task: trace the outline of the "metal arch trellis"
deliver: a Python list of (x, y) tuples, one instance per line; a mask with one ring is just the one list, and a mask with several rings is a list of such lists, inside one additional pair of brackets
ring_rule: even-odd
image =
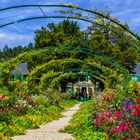
[[(81, 52), (85, 54), (88, 54), (92, 56), (98, 56), (105, 61), (112, 65), (120, 71), (121, 71), (127, 75), (129, 76), (129, 73), (127, 69), (126, 69), (120, 64), (115, 60), (110, 57), (106, 55), (91, 49), (85, 48), (79, 48), (79, 49), (75, 47), (69, 46), (61, 46), (56, 47), (48, 47), (44, 49), (42, 49), (38, 51), (39, 50), (34, 50), (27, 54), (26, 52), (25, 55), (23, 54), (17, 57), (16, 57), (19, 61), (20, 62), (22, 58), (23, 60), (24, 61), (28, 61), (27, 58), (33, 56), (31, 55), (36, 55), (37, 52), (37, 55), (40, 55), (44, 53), (44, 54), (48, 53), (46, 54), (52, 54), (52, 52), (56, 53), (60, 52), (58, 53), (74, 53)], [(10, 60), (11, 63), (15, 61), (14, 58)], [(71, 49), (76, 49), (74, 50), (69, 50)], [(66, 50), (61, 50), (61, 49), (65, 49)], [(56, 49), (58, 50), (53, 50)], [(27, 55), (26, 57), (24, 56)], [(32, 54), (33, 53), (35, 54)]]
[[(44, 51), (43, 53), (52, 54), (52, 51), (51, 50), (56, 53), (63, 53), (61, 52), (66, 53), (78, 53), (78, 52), (91, 55), (92, 56), (98, 56), (103, 60), (114, 66), (116, 69), (117, 67), (117, 70), (123, 73), (125, 77), (124, 83), (126, 83), (123, 85), (127, 85), (127, 83), (128, 83), (130, 79), (130, 75), (128, 70), (126, 69), (120, 64), (116, 61), (114, 60), (110, 57), (106, 55), (91, 49), (85, 48), (78, 48), (80, 49), (78, 50), (68, 50), (70, 49), (79, 49), (74, 47), (70, 46), (59, 46), (57, 47), (48, 47), (47, 49), (43, 49)], [(61, 48), (65, 48), (67, 50), (62, 50), (61, 49)], [(48, 52), (45, 51), (49, 50)], [(58, 50), (54, 50), (55, 49), (56, 49)], [(59, 49), (60, 49), (59, 51), (58, 49)]]
[[(52, 54), (52, 51), (56, 53), (75, 53), (80, 52), (86, 54), (88, 54), (92, 56), (98, 56), (102, 58), (102, 59), (115, 67), (119, 68), (118, 69), (118, 70), (122, 70), (128, 72), (128, 70), (124, 68), (125, 67), (117, 62), (117, 61), (110, 57), (102, 53), (89, 48), (86, 48), (82, 47), (78, 48), (71, 46), (48, 46), (47, 48), (38, 50), (34, 50), (27, 54), (25, 52), (26, 57), (25, 58), (24, 54), (18, 56), (17, 58), (21, 60), (22, 58), (24, 62), (25, 60), (26, 62), (26, 59), (32, 55), (33, 55), (37, 56), (35, 55), (48, 54)], [(14, 58), (12, 59), (11, 60), (11, 61), (15, 59)], [(66, 50), (61, 50), (64, 49)], [(55, 50), (56, 49), (58, 50)], [(35, 54), (32, 54), (33, 53)]]
[[(78, 68), (69, 68), (71, 69), (66, 69), (62, 72), (74, 72), (80, 74), (81, 71), (83, 75), (84, 74), (85, 74), (89, 76), (92, 76), (99, 80), (104, 81), (104, 80), (98, 77), (98, 73), (97, 72), (90, 69)], [(105, 77), (104, 76), (104, 78), (105, 78)]]
[[(68, 53), (72, 52), (70, 53), (80, 52), (86, 54), (88, 54), (92, 56), (98, 56), (100, 57), (112, 65), (114, 65), (114, 67), (116, 67), (120, 70), (127, 71), (127, 72), (129, 71), (122, 66), (124, 65), (119, 64), (117, 61), (110, 57), (102, 53), (89, 48), (86, 48), (82, 47), (78, 48), (71, 46), (50, 46), (52, 47), (48, 47), (44, 49), (41, 50), (44, 51), (45, 51), (44, 53), (46, 53), (46, 52), (47, 51), (48, 51), (47, 53), (49, 53), (51, 54), (52, 53), (51, 50), (52, 50), (57, 53), (57, 52), (62, 53), (60, 52)], [(58, 50), (53, 50), (55, 49), (60, 49)], [(75, 49), (73, 50), (68, 50), (70, 49)], [(61, 50), (61, 49), (65, 49), (66, 50)]]
[(69, 5), (24, 5), (14, 6), (8, 7), (1, 9), (0, 10), (1, 11), (3, 11), (13, 9), (19, 8), (30, 7), (57, 7), (66, 8), (70, 8), (79, 10), (94, 14), (95, 14), (107, 19), (108, 20), (114, 23), (122, 28), (128, 32), (140, 41), (140, 37), (136, 34), (134, 33), (129, 29), (122, 24), (115, 20), (113, 19), (115, 18), (113, 18), (108, 15), (106, 15), (98, 11), (88, 9), (84, 8), (81, 8), (76, 5), (72, 4), (74, 5), (71, 4), (67, 4)]
[[(40, 7), (38, 8), (43, 7), (63, 7), (72, 8), (88, 12), (95, 14), (107, 19), (121, 27), (127, 31), (133, 36), (138, 39), (140, 39), (139, 36), (138, 36), (131, 31), (121, 24), (113, 20), (112, 18), (101, 13), (96, 11), (94, 11), (87, 9), (76, 7), (75, 7), (68, 5), (21, 5), (19, 6), (8, 7), (6, 8), (0, 9), (0, 11), (4, 11), (5, 10), (18, 8), (27, 7)], [(94, 23), (96, 22), (94, 22), (91, 20), (83, 18), (78, 17), (62, 16), (45, 16), (41, 17), (36, 17), (28, 18), (20, 20), (13, 22), (8, 23), (0, 26), (1, 29), (2, 27), (6, 26), (20, 22), (21, 22), (34, 19), (49, 18), (68, 18), (77, 19), (92, 23)], [(132, 46), (140, 52), (140, 51), (136, 46), (131, 43)], [(95, 24), (97, 24), (101, 26), (104, 26), (98, 23)], [(127, 39), (124, 40), (128, 41)], [(101, 55), (102, 57), (104, 56), (102, 55)], [(116, 33), (115, 30), (114, 32)]]
[[(79, 17), (67, 16), (38, 16), (40, 17), (35, 17), (27, 18), (19, 20), (12, 22), (7, 23), (2, 25), (0, 25), (0, 28), (14, 24), (26, 21), (38, 19), (54, 18), (64, 18), (75, 19), (87, 22), (97, 24), (97, 25), (105, 27), (108, 31), (111, 31), (115, 33), (116, 34), (117, 34), (119, 33), (106, 26), (101, 24), (88, 19), (83, 18)], [(139, 54), (140, 52), (140, 48), (136, 46), (127, 39), (125, 38), (123, 38), (126, 42), (127, 43), (131, 45)]]
[[(31, 51), (29, 55), (29, 52), (28, 54), (26, 53), (21, 55), (21, 57), (14, 58), (8, 61), (9, 62), (10, 62), (11, 65), (12, 63), (12, 65), (9, 69), (8, 71), (10, 72), (10, 71), (14, 68), (13, 67), (13, 63), (15, 63), (14, 67), (15, 66), (20, 63), (26, 61), (28, 61), (29, 58), (35, 55), (39, 55), (40, 52), (40, 54), (44, 53), (45, 54), (60, 53), (64, 52), (62, 53), (77, 53), (77, 52), (91, 55), (92, 56), (101, 56), (101, 53), (97, 54), (95, 54), (96, 50), (95, 52), (94, 49), (92, 53), (91, 49), (84, 48), (84, 49), (78, 48), (81, 50), (69, 50), (76, 47), (70, 47), (66, 46), (65, 49), (67, 50), (62, 50), (60, 49), (65, 47), (63, 46), (59, 46), (57, 47), (49, 47), (46, 49), (39, 50), (39, 53), (38, 51), (38, 50)], [(123, 68), (120, 64), (116, 64), (118, 63), (111, 58), (110, 59), (109, 58), (109, 57), (103, 54), (105, 56), (103, 57), (104, 56), (100, 57), (105, 61), (106, 61), (110, 64), (115, 66), (113, 67), (115, 67), (117, 71), (119, 71), (124, 75), (123, 78), (122, 84), (125, 90), (127, 90), (127, 84), (130, 80), (130, 75), (127, 69)], [(9, 81), (7, 81), (10, 77), (8, 77), (7, 78), (8, 74), (8, 73), (2, 73), (6, 71), (1, 71), (1, 76), (2, 76), (1, 78), (3, 79), (1, 79), (5, 84)], [(2, 65), (1, 70), (8, 65), (8, 68), (10, 63), (5, 62), (4, 61), (4, 65)], [(89, 50), (91, 51), (89, 52), (85, 51), (86, 49)], [(5, 80), (5, 75), (6, 75), (6, 79)], [(108, 61), (107, 60), (108, 58), (109, 60)], [(55, 51), (53, 50), (56, 49)], [(10, 73), (9, 74), (9, 76), (10, 76)], [(52, 48), (52, 52), (51, 50)], [(26, 54), (26, 58), (25, 56)], [(103, 78), (102, 76), (101, 78)], [(35, 53), (32, 53), (33, 52)]]
[[(83, 65), (81, 64), (86, 64), (88, 66), (92, 66), (92, 69), (92, 70), (89, 70), (89, 71), (93, 73), (93, 71), (91, 71), (94, 70), (94, 74), (98, 75), (98, 76), (102, 73), (101, 68), (99, 68), (96, 64), (92, 64), (90, 61), (90, 63), (84, 60), (80, 60), (75, 58), (65, 58), (67, 59), (63, 59), (63, 61), (58, 59), (59, 60), (54, 60), (44, 63), (43, 64), (36, 67), (35, 70), (37, 71), (32, 70), (34, 71), (31, 71), (31, 75), (34, 75), (41, 76), (42, 74), (43, 73), (52, 69), (51, 68), (53, 69), (54, 70), (53, 68), (55, 68), (54, 65), (54, 64), (62, 64), (60, 65), (67, 64), (69, 66), (71, 64), (77, 64), (78, 67), (80, 67)], [(63, 66), (63, 68), (59, 65), (58, 65), (56, 70), (57, 71), (67, 72), (67, 70), (69, 71), (70, 69), (65, 69)], [(88, 68), (76, 68), (74, 69), (73, 67), (73, 70), (78, 71), (78, 70), (80, 71), (81, 69), (84, 70)], [(53, 65), (52, 67), (49, 66), (51, 65), (53, 64)], [(41, 74), (36, 74), (39, 73), (40, 73), (41, 70)]]
[[(90, 63), (88, 63), (88, 62), (84, 60), (80, 60), (76, 59), (75, 59), (68, 58), (64, 59), (64, 61), (60, 60), (56, 60), (50, 61), (42, 65), (35, 68), (36, 69), (37, 69), (36, 71), (32, 70), (30, 75), (29, 82), (29, 87), (31, 87), (35, 84), (32, 84), (34, 83), (32, 82), (37, 80), (39, 82), (36, 84), (41, 85), (39, 84), (41, 81), (41, 77), (44, 77), (42, 76), (48, 73), (50, 73), (50, 71), (54, 73), (58, 73), (59, 71), (60, 75), (62, 73), (72, 72), (76, 73), (81, 72), (89, 75), (90, 76), (95, 77), (95, 78), (100, 80), (103, 81), (107, 80), (107, 76), (106, 78), (103, 73), (98, 72), (99, 67), (97, 67), (97, 65)], [(63, 66), (63, 63), (68, 65), (64, 65), (67, 67), (68, 66), (70, 67), (69, 69), (64, 67), (65, 68), (61, 68), (61, 65), (60, 67), (59, 65), (60, 69), (59, 67), (55, 72), (54, 70), (54, 64), (58, 64), (55, 67), (56, 67), (61, 63)], [(71, 64), (72, 63), (79, 64), (79, 66), (77, 66), (82, 68), (72, 68), (71, 69), (70, 63)], [(84, 64), (88, 66), (89, 65), (93, 67), (89, 69), (90, 68), (84, 68), (80, 67), (83, 65), (81, 64)], [(113, 72), (112, 70), (109, 72)], [(52, 65), (52, 67), (49, 66)], [(92, 70), (95, 69), (97, 70)], [(34, 76), (36, 75), (37, 77)], [(53, 75), (48, 75), (51, 76)], [(41, 75), (40, 73), (41, 71)], [(68, 61), (69, 60), (71, 61)], [(78, 61), (75, 61), (76, 60)], [(48, 79), (48, 76), (47, 77)]]
[[(126, 82), (128, 82), (130, 78), (130, 75), (127, 69), (126, 70), (123, 66), (122, 67), (119, 63), (108, 56), (105, 55), (99, 52), (95, 51), (91, 49), (85, 48), (78, 48), (80, 49), (70, 46), (61, 46), (56, 47), (48, 47), (44, 49), (42, 49), (38, 51), (39, 50), (34, 50), (27, 54), (26, 52), (24, 56), (24, 54), (18, 57), (17, 56), (18, 61), (15, 59), (14, 58), (10, 60), (10, 63), (16, 62), (16, 64), (20, 63), (22, 61), (28, 61), (28, 57), (29, 59), (30, 57), (42, 54), (51, 54), (52, 56), (52, 52), (55, 53), (77, 53), (77, 52), (91, 55), (92, 56), (98, 56), (103, 60), (114, 66), (114, 67), (118, 69), (115, 70), (117, 70), (124, 74), (126, 78), (126, 80), (125, 78)], [(74, 50), (69, 50), (71, 49), (76, 49)], [(7, 62), (3, 63), (6, 64), (6, 63)], [(65, 51), (64, 49), (65, 47)], [(26, 54), (26, 58), (25, 56)]]
[[(118, 20), (114, 20), (114, 18), (112, 18), (108, 15), (106, 15), (98, 11), (94, 10), (95, 11), (87, 9), (78, 7), (74, 5), (70, 4), (71, 5), (67, 4), (68, 5), (64, 4), (66, 5), (22, 5), (9, 7), (1, 9), (0, 10), (0, 11), (4, 11), (6, 10), (18, 8), (31, 7), (39, 7), (37, 8), (46, 7), (54, 7), (69, 8), (73, 8), (79, 10), (84, 11), (98, 15), (109, 20), (117, 25), (121, 27), (127, 31), (136, 38), (139, 39), (140, 39), (140, 37), (136, 34), (135, 34), (130, 30), (120, 23), (116, 21)], [(126, 41), (127, 42), (133, 46), (139, 53), (140, 51), (140, 49), (139, 49), (133, 44), (128, 41), (130, 40), (125, 39)], [(8, 25), (16, 23), (17, 22), (12, 22), (7, 24), (1, 25), (1, 27), (8, 26)], [(18, 22), (22, 22), (22, 20), (20, 21), (16, 21)], [(86, 21), (85, 19), (81, 19), (81, 20), (85, 20)], [(67, 18), (69, 18), (68, 16)], [(76, 17), (75, 19), (77, 19)], [(31, 20), (30, 18), (29, 20)]]
[[(98, 80), (99, 80), (104, 83), (105, 88), (106, 86), (107, 88), (108, 84), (106, 84), (107, 79), (106, 78), (104, 75), (97, 76), (95, 71), (90, 70), (88, 69), (89, 70), (85, 69), (80, 68), (82, 69), (77, 69), (73, 68), (71, 69), (67, 69), (67, 70), (60, 73), (60, 74), (58, 75), (67, 73), (71, 72), (78, 75), (83, 74), (85, 74), (91, 77), (93, 77)], [(44, 77), (42, 76), (46, 74), (49, 73), (48, 71), (47, 73), (45, 73), (41, 76)], [(55, 74), (56, 73), (57, 75), (58, 72), (52, 72)], [(49, 76), (47, 76), (44, 78), (49, 78)], [(57, 77), (54, 75), (54, 76), (53, 79)], [(82, 70), (82, 73), (78, 72)]]

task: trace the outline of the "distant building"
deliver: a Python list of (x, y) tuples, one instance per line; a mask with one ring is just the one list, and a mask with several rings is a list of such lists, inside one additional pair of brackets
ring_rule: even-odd
[(137, 81), (140, 82), (140, 63), (137, 63), (135, 69), (134, 70), (134, 74), (132, 74), (132, 79)]
[(101, 90), (100, 86), (101, 82), (100, 81), (96, 81), (92, 82), (90, 76), (86, 75), (83, 74), (78, 82), (74, 83), (67, 83), (67, 92), (72, 93), (78, 94), (78, 96), (88, 98), (90, 98), (95, 91), (100, 92)]
[[(94, 83), (91, 81), (90, 76), (86, 75), (83, 74), (78, 82), (74, 84), (72, 83), (67, 83), (67, 87), (66, 91), (70, 93), (75, 93), (77, 92), (82, 94), (87, 93), (88, 97), (90, 93), (95, 91), (99, 91), (100, 90), (99, 88), (100, 84), (99, 86), (100, 82), (98, 81), (94, 82)], [(12, 75), (13, 81), (20, 80), (21, 82), (26, 81), (27, 76), (29, 75), (29, 71), (27, 67), (27, 63), (23, 63), (19, 64), (12, 72)]]
[(21, 82), (25, 81), (29, 73), (29, 71), (27, 67), (27, 63), (22, 63), (20, 64), (16, 67), (17, 68), (12, 71), (12, 75), (13, 81), (20, 80)]

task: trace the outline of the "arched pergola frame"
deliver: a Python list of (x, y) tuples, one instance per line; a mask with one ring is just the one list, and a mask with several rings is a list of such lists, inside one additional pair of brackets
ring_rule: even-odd
[[(103, 13), (96, 10), (92, 10), (78, 7), (78, 6), (71, 4), (66, 4), (68, 5), (64, 4), (66, 5), (21, 5), (8, 7), (0, 9), (0, 13), (1, 12), (13, 9), (23, 8), (38, 7), (38, 8), (43, 7), (47, 8), (48, 7), (55, 7), (64, 8), (68, 8), (76, 10), (79, 10), (83, 12), (83, 11), (88, 13), (97, 15), (103, 18), (108, 20), (116, 25), (120, 27), (126, 31), (135, 38), (140, 41), (140, 37), (135, 33), (133, 32), (124, 25), (122, 24), (118, 21), (111, 17), (111, 16), (104, 14)], [(44, 15), (46, 16), (35, 17), (27, 18), (19, 20), (12, 22), (7, 23), (2, 25), (0, 25), (0, 28), (10, 25), (26, 21), (36, 19), (53, 18), (65, 18), (81, 20), (86, 22), (95, 23), (101, 26), (105, 26), (101, 24), (93, 21), (94, 20), (90, 20), (87, 16), (86, 18), (73, 16), (48, 16)], [(139, 47), (135, 45), (126, 38), (123, 39), (128, 43), (139, 53), (140, 53), (140, 49)], [(119, 34), (115, 31), (110, 29), (111, 28), (104, 27), (107, 29), (113, 31), (113, 32)]]
[[(130, 79), (130, 75), (127, 69), (126, 69), (114, 60), (108, 56), (105, 55), (99, 52), (95, 51), (91, 49), (85, 48), (78, 48), (80, 49), (70, 46), (63, 46), (59, 47), (48, 47), (44, 49), (40, 50), (34, 50), (30, 52), (19, 55), (19, 56), (1, 64), (1, 81), (3, 81), (3, 83), (7, 83), (11, 76), (11, 72), (19, 63), (31, 61), (32, 59), (32, 57), (36, 57), (42, 54), (48, 55), (52, 55), (54, 53), (60, 54), (63, 53), (81, 53), (99, 57), (103, 60), (109, 64), (111, 64), (116, 70), (121, 72), (124, 76), (124, 85), (126, 85), (127, 81), (128, 83)], [(4, 69), (6, 68), (7, 70)]]

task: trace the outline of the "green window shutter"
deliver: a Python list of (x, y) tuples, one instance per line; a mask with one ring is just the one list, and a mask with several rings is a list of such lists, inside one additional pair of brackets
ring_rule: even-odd
[(17, 74), (13, 74), (13, 81), (16, 81), (17, 79)]
[(80, 80), (80, 82), (88, 82), (88, 76), (87, 75), (83, 75)]
[(138, 82), (140, 82), (140, 75), (138, 76), (137, 77)]
[(23, 82), (24, 80), (24, 75), (22, 73), (20, 76), (20, 81)]
[(73, 92), (73, 88), (71, 87), (67, 87), (67, 91), (68, 93), (72, 93)]
[(89, 78), (88, 80), (88, 75), (86, 75), (86, 82), (88, 82)]

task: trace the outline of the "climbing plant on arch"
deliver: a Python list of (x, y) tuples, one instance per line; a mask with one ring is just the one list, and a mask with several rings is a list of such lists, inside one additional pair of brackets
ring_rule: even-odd
[[(93, 77), (103, 82), (106, 88), (106, 84), (105, 79), (104, 81), (105, 77), (104, 78), (102, 74), (102, 76), (97, 73), (95, 72), (97, 71), (93, 71), (89, 69), (77, 68), (78, 69), (74, 68), (69, 68), (71, 69), (67, 69), (61, 72), (59, 72), (49, 71), (41, 75), (43, 76), (40, 78), (40, 87), (38, 88), (42, 89), (46, 89), (50, 86), (52, 85), (50, 84), (53, 79), (57, 77), (59, 77), (63, 72), (63, 74), (67, 72), (68, 74), (68, 72), (72, 72), (75, 73), (76, 76), (75, 79), (76, 77), (75, 81), (78, 80), (79, 80), (79, 75), (82, 74), (87, 75), (91, 77)], [(59, 87), (57, 84), (57, 88)], [(77, 76), (78, 74), (78, 78)]]
[[(129, 74), (127, 70), (126, 70), (121, 66), (116, 63), (116, 62), (102, 54), (98, 52), (98, 53), (94, 51), (88, 50), (84, 48), (80, 48), (80, 50), (59, 50), (60, 48), (56, 50), (52, 49), (51, 52), (51, 54), (42, 50), (38, 52), (36, 52), (34, 51), (28, 54), (27, 53), (23, 54), (14, 60), (14, 59), (8, 62), (7, 65), (11, 64), (11, 68), (8, 70), (4, 72), (4, 69), (3, 69), (6, 65), (6, 63), (2, 66), (2, 76), (3, 82), (7, 82), (9, 80), (10, 76), (10, 72), (18, 63), (23, 62), (29, 62), (34, 64), (33, 67), (36, 67), (40, 61), (43, 63), (52, 59), (59, 59), (57, 58), (60, 58), (55, 56), (55, 58), (53, 56), (54, 53), (59, 53), (57, 54), (64, 53), (69, 53), (67, 52), (75, 53), (79, 53), (82, 49), (82, 53), (88, 54), (93, 56), (97, 56), (111, 64), (117, 67), (117, 71), (121, 71), (125, 76), (126, 78), (127, 76), (126, 81), (129, 79)], [(9, 7), (1, 9), (0, 8), (0, 12), (7, 10), (26, 7), (52, 7), (69, 8), (75, 10), (79, 10), (78, 13), (79, 11), (86, 12), (92, 14), (97, 15), (103, 18), (104, 19), (109, 20), (112, 24), (113, 22), (112, 26), (116, 25), (127, 31), (130, 35), (134, 37), (135, 39), (140, 40), (140, 37), (125, 26), (115, 19), (111, 17), (107, 14), (105, 14), (96, 10), (91, 10), (77, 7), (76, 5), (71, 4), (69, 5), (25, 5)], [(97, 25), (105, 27), (108, 30), (110, 30), (117, 34), (119, 33), (114, 30), (110, 29), (106, 24), (105, 22), (97, 21), (95, 21), (95, 19), (91, 19), (90, 17), (82, 15), (81, 12), (79, 15), (74, 13), (76, 15), (71, 15), (61, 16), (63, 15), (55, 16), (45, 16), (47, 15), (40, 17), (32, 17), (24, 19), (19, 20), (1, 25), (0, 28), (13, 24), (20, 22), (21, 22), (34, 19), (49, 18), (68, 18), (80, 20), (88, 22), (97, 24)], [(139, 52), (140, 52), (140, 51), (139, 47), (136, 46), (126, 38), (124, 38), (126, 42), (127, 42)], [(49, 57), (46, 58), (46, 60), (42, 60), (45, 59), (42, 57), (46, 54), (46, 52)], [(65, 13), (69, 14), (70, 13), (67, 9), (66, 11), (68, 11)], [(32, 67), (29, 68), (32, 69)], [(93, 16), (91, 17), (93, 18)], [(49, 54), (51, 55), (48, 55)], [(37, 61), (34, 61), (35, 60)]]
[[(71, 80), (75, 80), (76, 81), (74, 82), (79, 81), (80, 76), (78, 75), (84, 75), (82, 74), (90, 76), (92, 78), (99, 80), (103, 83), (105, 87), (109, 87), (110, 85), (113, 86), (112, 84), (116, 84), (115, 87), (119, 82), (120, 86), (122, 82), (123, 84), (123, 78), (121, 74), (118, 74), (111, 70), (112, 69), (106, 68), (102, 68), (104, 72), (99, 74), (98, 71), (93, 70), (88, 68), (89, 69), (77, 68), (79, 69), (72, 68), (59, 72), (49, 71), (47, 72), (46, 70), (46, 73), (42, 74), (41, 78), (38, 79), (40, 79), (40, 83), (33, 85), (30, 84), (29, 88), (30, 87), (35, 87), (32, 89), (36, 90), (38, 90), (34, 88), (38, 86), (36, 85), (40, 85), (39, 88), (40, 89), (45, 89), (45, 90), (49, 88), (56, 88), (58, 89), (61, 79), (63, 81), (62, 77), (64, 77), (61, 75), (67, 75), (67, 74), (69, 75), (69, 73), (74, 73), (73, 76), (73, 78), (71, 77)], [(69, 76), (67, 77), (67, 81), (69, 81), (70, 82)], [(112, 76), (111, 77), (107, 77), (108, 74)], [(112, 77), (113, 79), (115, 81), (112, 81)], [(29, 83), (31, 82), (33, 84), (32, 82), (34, 81), (30, 81)], [(118, 77), (117, 79), (115, 78)], [(66, 81), (65, 83), (67, 83)], [(72, 82), (74, 81), (71, 81)], [(113, 83), (114, 82), (116, 83)], [(71, 74), (70, 75), (71, 76)]]
[[(103, 78), (103, 74), (104, 75), (104, 79), (107, 79), (107, 76), (109, 73), (113, 75), (113, 73), (114, 71), (108, 68), (106, 68), (98, 64), (94, 64), (85, 60), (80, 60), (73, 58), (65, 58), (67, 59), (54, 60), (47, 62), (49, 63), (44, 63), (44, 64), (40, 66), (40, 65), (35, 68), (35, 69), (31, 71), (29, 79), (29, 87), (36, 87), (36, 85), (40, 85), (41, 82), (42, 84), (42, 76), (44, 80), (49, 82), (50, 76), (51, 78), (51, 80), (57, 76), (63, 74), (61, 73), (70, 72), (74, 72), (73, 69), (76, 70), (78, 69), (80, 73), (80, 70), (86, 70), (87, 72), (92, 74)], [(47, 85), (46, 81), (45, 84)], [(54, 75), (54, 76), (52, 75), (53, 73)], [(99, 71), (100, 69), (100, 73)], [(106, 76), (105, 74), (106, 72)], [(44, 75), (45, 73), (45, 77)], [(108, 81), (109, 83), (109, 80)]]
[[(104, 61), (105, 61), (109, 64), (115, 68), (116, 68), (116, 72), (118, 73), (118, 72), (124, 75), (124, 79), (125, 83), (127, 78), (128, 81), (129, 76), (129, 72), (114, 60), (107, 56), (103, 54), (90, 49), (84, 48), (78, 48), (80, 49), (68, 46), (70, 47), (61, 46), (63, 47), (48, 47), (44, 49), (31, 51), (30, 53), (24, 53), (15, 58), (3, 63), (1, 66), (1, 79), (3, 83), (8, 84), (8, 80), (10, 80), (12, 68), (13, 70), (16, 66), (17, 65), (22, 62), (26, 62), (29, 63), (33, 61), (33, 63), (37, 62), (39, 62), (32, 67), (36, 67), (33, 72), (31, 68), (31, 79), (36, 81), (37, 80), (39, 75), (42, 75), (43, 72), (43, 67), (44, 69), (44, 70), (51, 70), (54, 68), (58, 70), (59, 70), (60, 67), (60, 72), (63, 71), (63, 62), (62, 65), (59, 65), (61, 61), (64, 59), (59, 56), (63, 53), (82, 53), (90, 55), (96, 57), (94, 56), (99, 57)], [(71, 61), (67, 64), (72, 64), (72, 62), (76, 64), (81, 63), (82, 65), (83, 61), (82, 63), (83, 60), (71, 59)], [(108, 70), (109, 68), (108, 69), (102, 66), (98, 64), (91, 65), (95, 66), (93, 68), (97, 67), (106, 71), (106, 69)], [(54, 61), (54, 65), (57, 61), (57, 67), (54, 67), (52, 62), (49, 60), (53, 60), (51, 59), (55, 59)], [(41, 64), (40, 62), (40, 58), (41, 59), (46, 61), (42, 62), (43, 65), (39, 66), (37, 65)], [(29, 79), (29, 86), (32, 82)], [(54, 54), (57, 54), (57, 57), (54, 57)], [(112, 75), (114, 71), (112, 70), (110, 68), (110, 71), (112, 71)], [(43, 66), (48, 66), (49, 69), (48, 69), (45, 67)], [(113, 77), (115, 76), (117, 77), (116, 73)], [(109, 73), (107, 73), (106, 78), (108, 74)], [(61, 60), (56, 60), (59, 59)], [(72, 50), (73, 49), (75, 50)]]

